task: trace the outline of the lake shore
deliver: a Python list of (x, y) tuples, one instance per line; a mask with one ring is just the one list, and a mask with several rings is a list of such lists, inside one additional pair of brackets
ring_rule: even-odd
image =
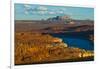
[(52, 36), (48, 34), (39, 34), (27, 33), (19, 32), (21, 33), (16, 33), (15, 36), (15, 40), (16, 38), (15, 43), (15, 65), (31, 64), (36, 64), (49, 63), (64, 62), (84, 61), (92, 61), (94, 58), (94, 52), (92, 51), (87, 50), (73, 47), (69, 47), (66, 43), (64, 43), (62, 39), (55, 37)]

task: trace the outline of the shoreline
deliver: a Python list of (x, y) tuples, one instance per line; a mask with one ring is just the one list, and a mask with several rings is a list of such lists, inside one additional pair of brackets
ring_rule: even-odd
[(86, 61), (86, 60), (88, 61), (95, 58), (91, 58), (95, 56), (94, 55), (93, 51), (86, 50), (78, 48), (70, 47), (66, 44), (64, 43), (62, 39), (54, 37), (48, 34), (44, 35), (43, 34), (39, 34), (23, 33), (16, 33), (15, 38), (16, 38), (15, 55), (15, 64), (31, 64), (36, 62), (38, 65), (38, 63), (51, 62), (51, 63), (54, 62), (63, 62), (61, 61), (65, 62), (69, 61), (72, 62), (73, 60), (73, 62), (77, 61), (75, 62), (80, 61)]

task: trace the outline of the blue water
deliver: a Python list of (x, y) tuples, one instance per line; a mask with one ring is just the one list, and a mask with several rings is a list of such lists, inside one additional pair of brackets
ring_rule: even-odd
[(73, 37), (64, 35), (60, 34), (62, 35), (56, 35), (58, 34), (52, 36), (58, 37), (62, 39), (63, 39), (63, 41), (71, 47), (76, 47), (87, 50), (94, 50), (94, 45), (93, 41), (92, 41), (86, 38), (88, 37), (84, 36), (71, 36)]

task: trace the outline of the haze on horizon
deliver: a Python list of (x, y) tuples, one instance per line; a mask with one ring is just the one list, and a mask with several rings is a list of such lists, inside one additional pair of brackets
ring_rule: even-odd
[(16, 3), (15, 6), (14, 10), (16, 11), (14, 11), (15, 15), (15, 20), (43, 20), (41, 19), (45, 20), (49, 18), (55, 17), (58, 16), (63, 16), (67, 15), (71, 17), (72, 19), (81, 20), (85, 20), (89, 19), (90, 20), (94, 20), (94, 9), (92, 8), (79, 7), (75, 7), (63, 6), (55, 6), (45, 5), (31, 4), (20, 4)]

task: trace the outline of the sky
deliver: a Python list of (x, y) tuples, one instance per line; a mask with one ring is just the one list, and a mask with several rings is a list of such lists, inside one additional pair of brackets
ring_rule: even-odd
[(46, 5), (32, 4), (20, 4), (16, 3), (14, 7), (15, 19), (16, 20), (43, 20), (41, 19), (45, 20), (49, 18), (55, 17), (58, 16), (66, 16), (64, 15), (69, 16), (71, 17), (69, 18), (80, 20), (85, 20), (89, 19), (90, 20), (94, 20), (94, 9), (93, 8), (79, 7), (64, 6), (51, 6), (53, 5), (49, 6), (51, 5)]

